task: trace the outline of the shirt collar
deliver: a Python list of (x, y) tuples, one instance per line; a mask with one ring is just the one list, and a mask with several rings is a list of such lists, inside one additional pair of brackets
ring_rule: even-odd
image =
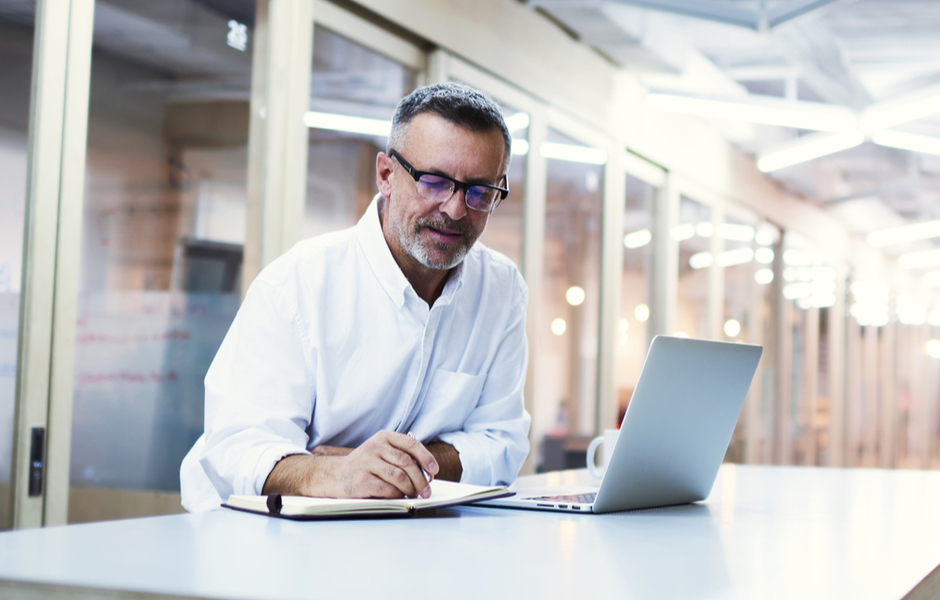
[[(379, 211), (387, 200), (377, 193), (357, 225), (357, 236), (372, 270), (382, 286), (399, 309), (404, 305), (405, 295), (409, 290), (416, 299), (416, 294), (395, 260), (386, 242), (379, 218)], [(443, 305), (450, 304), (458, 291), (463, 287), (464, 258), (453, 270), (435, 305)]]

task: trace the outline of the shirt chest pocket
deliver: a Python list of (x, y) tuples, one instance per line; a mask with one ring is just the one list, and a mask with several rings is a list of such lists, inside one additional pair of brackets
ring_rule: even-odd
[(486, 376), (485, 374), (475, 375), (454, 372), (436, 368), (429, 383), (422, 407), (415, 422), (415, 427), (426, 433), (438, 434), (462, 429), (468, 416), (478, 404)]

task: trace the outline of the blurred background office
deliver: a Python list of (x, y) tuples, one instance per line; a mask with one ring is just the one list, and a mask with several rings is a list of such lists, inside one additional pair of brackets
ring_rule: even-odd
[(354, 225), (375, 193), (374, 166), (398, 99), (423, 83), (456, 79), (480, 88), (500, 102), (514, 138), (509, 197), (491, 217), (481, 241), (515, 261), (529, 284), (530, 363), (525, 402), (533, 418), (527, 473), (582, 465), (586, 441), (623, 417), (652, 335), (665, 334), (762, 344), (765, 352), (725, 460), (745, 463), (940, 469), (940, 35), (940, 4), (927, 0), (399, 0), (0, 0), (0, 529), (179, 512), (179, 462), (203, 429), (203, 376), (255, 274), (299, 239)]

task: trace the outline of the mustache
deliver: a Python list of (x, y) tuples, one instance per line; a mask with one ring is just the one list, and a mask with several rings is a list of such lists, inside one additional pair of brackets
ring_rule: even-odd
[(419, 218), (416, 222), (416, 229), (424, 228), (445, 229), (457, 232), (465, 237), (470, 237), (473, 233), (471, 226), (465, 222), (454, 220), (442, 214), (440, 218), (430, 217)]

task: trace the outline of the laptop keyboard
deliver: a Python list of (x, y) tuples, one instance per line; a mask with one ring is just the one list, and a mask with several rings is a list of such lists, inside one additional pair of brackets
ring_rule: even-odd
[(543, 502), (548, 502), (574, 504), (592, 504), (595, 500), (596, 496), (596, 492), (589, 492), (591, 493), (575, 494), (567, 494), (532, 497), (528, 500)]

